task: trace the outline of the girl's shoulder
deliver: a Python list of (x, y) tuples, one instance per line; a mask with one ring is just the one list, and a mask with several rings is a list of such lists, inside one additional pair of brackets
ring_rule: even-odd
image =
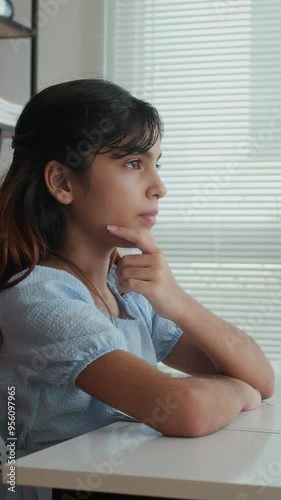
[[(67, 271), (45, 266), (36, 265), (29, 275), (28, 275), (21, 281), (14, 286), (5, 290), (1, 294), (1, 298), (14, 299), (24, 297), (27, 299), (42, 298), (50, 296), (67, 296), (70, 298), (79, 298), (91, 301), (91, 296), (86, 286), (77, 278), (68, 272)], [(9, 281), (12, 282), (24, 275), (27, 271), (27, 268), (13, 276)]]
[[(1, 297), (14, 298), (22, 296), (37, 297), (52, 296), (67, 296), (70, 298), (85, 300), (92, 304), (92, 297), (90, 292), (81, 280), (65, 270), (59, 269), (52, 267), (40, 265), (36, 265), (29, 275), (28, 275), (21, 281), (14, 286), (7, 289), (1, 293)], [(119, 294), (119, 282), (116, 273), (116, 265), (113, 265), (109, 271), (107, 280), (112, 290)], [(14, 275), (10, 280), (10, 282), (15, 281), (26, 273), (28, 269), (26, 269)]]

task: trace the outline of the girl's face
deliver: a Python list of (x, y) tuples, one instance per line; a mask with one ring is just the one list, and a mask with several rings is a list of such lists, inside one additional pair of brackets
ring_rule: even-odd
[[(91, 239), (97, 235), (100, 243), (108, 244), (114, 236), (107, 230), (107, 225), (119, 225), (133, 229), (152, 228), (156, 220), (155, 216), (158, 211), (158, 202), (166, 193), (166, 189), (157, 171), (157, 163), (160, 156), (160, 138), (151, 149), (143, 154), (131, 154), (125, 157), (117, 159), (112, 157), (112, 152), (97, 155), (90, 168), (87, 189), (77, 181), (74, 186), (74, 197), (72, 202), (68, 207), (68, 222), (75, 225), (77, 230), (82, 233), (84, 237), (88, 235)], [(128, 241), (121, 246), (133, 246)]]

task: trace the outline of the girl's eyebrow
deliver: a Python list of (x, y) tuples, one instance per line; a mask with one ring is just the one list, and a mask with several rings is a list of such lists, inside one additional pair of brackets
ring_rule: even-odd
[[(142, 153), (136, 152), (134, 152), (126, 154), (117, 154), (112, 152), (108, 153), (108, 155), (110, 158), (117, 159), (123, 159), (127, 157), (131, 157), (136, 155), (139, 156), (145, 156), (151, 159), (153, 159), (153, 154), (149, 151), (147, 151)], [(162, 152), (161, 151), (158, 157), (157, 160), (158, 162), (162, 155)]]

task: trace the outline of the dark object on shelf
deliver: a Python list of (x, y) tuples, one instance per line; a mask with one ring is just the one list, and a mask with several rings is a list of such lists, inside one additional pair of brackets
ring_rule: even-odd
[(12, 19), (14, 14), (14, 10), (12, 2), (9, 0), (0, 0), (0, 16), (6, 17), (7, 18)]

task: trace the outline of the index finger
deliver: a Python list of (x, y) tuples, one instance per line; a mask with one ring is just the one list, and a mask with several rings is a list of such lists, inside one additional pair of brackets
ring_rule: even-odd
[(125, 239), (135, 244), (135, 246), (145, 254), (149, 254), (157, 252), (159, 248), (156, 244), (155, 239), (151, 231), (146, 229), (141, 230), (137, 230), (114, 225), (108, 225), (107, 228), (110, 232), (121, 238)]

